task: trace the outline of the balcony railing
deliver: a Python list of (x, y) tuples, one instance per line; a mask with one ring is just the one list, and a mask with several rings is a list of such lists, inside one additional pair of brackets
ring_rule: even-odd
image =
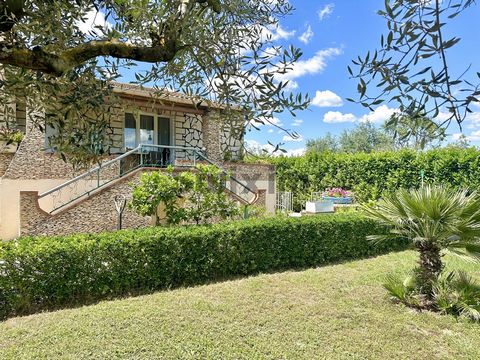
[(39, 195), (39, 200), (42, 208), (48, 208), (51, 214), (56, 213), (72, 203), (88, 197), (113, 182), (140, 168), (164, 168), (171, 165), (177, 168), (195, 168), (200, 162), (218, 166), (226, 176), (227, 180), (225, 186), (226, 190), (239, 200), (247, 204), (253, 204), (257, 198), (257, 193), (237, 179), (219, 165), (207, 158), (202, 151), (196, 148), (175, 146), (157, 145), (139, 145), (139, 146), (109, 161), (103, 163), (74, 178)]

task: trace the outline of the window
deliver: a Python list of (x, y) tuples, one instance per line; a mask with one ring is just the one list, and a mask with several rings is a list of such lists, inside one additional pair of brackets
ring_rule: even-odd
[(54, 150), (51, 143), (52, 139), (54, 139), (57, 135), (58, 137), (58, 129), (54, 128), (52, 125), (46, 123), (45, 126), (45, 148), (46, 152), (53, 152)]
[(161, 117), (153, 114), (143, 114), (125, 113), (124, 130), (124, 147), (127, 149), (133, 149), (141, 144), (148, 145), (171, 145), (171, 119), (165, 117)]
[(154, 116), (148, 115), (140, 115), (140, 143), (143, 144), (155, 144), (154, 135)]
[(125, 148), (129, 149), (133, 149), (137, 146), (136, 135), (136, 120), (133, 114), (131, 113), (125, 113), (124, 135), (124, 142)]
[(171, 119), (167, 118), (158, 117), (158, 127), (157, 125), (158, 132), (157, 137), (159, 146), (160, 145), (170, 145), (170, 120)]

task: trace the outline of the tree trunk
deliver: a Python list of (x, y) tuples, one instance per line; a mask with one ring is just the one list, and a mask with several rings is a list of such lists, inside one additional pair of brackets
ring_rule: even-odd
[(434, 284), (438, 279), (443, 269), (443, 265), (441, 257), (441, 251), (439, 247), (433, 244), (429, 243), (424, 243), (417, 247), (420, 254), (419, 265), (419, 272), (418, 277), (420, 288), (421, 293), (425, 295), (427, 299), (431, 300), (433, 296), (432, 292), (432, 288)]

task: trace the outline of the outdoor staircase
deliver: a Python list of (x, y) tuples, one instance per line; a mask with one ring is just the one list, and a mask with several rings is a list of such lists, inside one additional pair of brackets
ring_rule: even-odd
[(200, 162), (213, 165), (221, 169), (226, 176), (225, 190), (232, 198), (240, 203), (249, 205), (256, 203), (258, 199), (258, 193), (239, 180), (232, 176), (229, 172), (219, 165), (207, 158), (199, 149), (187, 147), (152, 145), (139, 145), (139, 146), (109, 161), (103, 163), (64, 183), (40, 194), (38, 198), (40, 204), (47, 204), (48, 209), (43, 209), (52, 215), (56, 214), (80, 201), (90, 197), (108, 187), (113, 186), (115, 182), (128, 176), (134, 172), (141, 169), (164, 168), (171, 165), (175, 168), (194, 169)]

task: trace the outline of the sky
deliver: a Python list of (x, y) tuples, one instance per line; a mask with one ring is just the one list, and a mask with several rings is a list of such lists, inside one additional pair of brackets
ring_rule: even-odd
[[(372, 112), (358, 104), (348, 102), (344, 98), (358, 98), (356, 81), (349, 78), (347, 67), (358, 55), (364, 56), (368, 50), (373, 50), (379, 47), (381, 34), (385, 33), (387, 28), (385, 20), (376, 13), (384, 7), (384, 0), (339, 0), (335, 1), (299, 0), (290, 0), (295, 9), (293, 14), (281, 20), (279, 29), (274, 33), (277, 43), (285, 45), (292, 44), (302, 49), (303, 55), (290, 78), (299, 91), (308, 93), (313, 100), (309, 109), (298, 113), (296, 119), (289, 114), (280, 114), (277, 120), (279, 124), (300, 134), (300, 139), (293, 139), (273, 126), (262, 126), (260, 131), (253, 130), (247, 133), (246, 138), (250, 145), (269, 148), (266, 144), (270, 141), (275, 144), (284, 143), (283, 148), (293, 155), (304, 152), (306, 140), (320, 137), (328, 133), (339, 134), (343, 131), (351, 129), (361, 121), (370, 121), (380, 126), (395, 110), (398, 104), (392, 103), (380, 106)], [(471, 64), (473, 74), (480, 69), (480, 53), (478, 41), (480, 34), (478, 23), (480, 12), (480, 5), (471, 7), (447, 25), (446, 32), (450, 35), (460, 36), (462, 40), (447, 56), (455, 71), (459, 74)], [(480, 107), (475, 107), (476, 111), (466, 119), (462, 131), (474, 145), (480, 145)], [(453, 141), (459, 137), (460, 131), (458, 125), (453, 124), (448, 128), (449, 141)]]
[[(289, 0), (295, 9), (292, 14), (280, 20), (278, 29), (271, 30), (275, 45), (294, 45), (302, 50), (303, 55), (291, 72), (283, 77), (291, 81), (292, 92), (309, 93), (312, 102), (308, 110), (298, 112), (295, 118), (289, 113), (279, 114), (273, 121), (284, 128), (297, 132), (301, 137), (294, 139), (284, 131), (270, 125), (261, 126), (260, 130), (253, 129), (246, 134), (246, 141), (251, 147), (264, 148), (271, 151), (273, 147), (267, 143), (280, 144), (291, 155), (298, 155), (304, 153), (306, 140), (324, 136), (327, 132), (336, 135), (353, 128), (360, 122), (369, 121), (379, 126), (395, 112), (398, 104), (392, 103), (385, 103), (371, 111), (357, 104), (346, 101), (346, 98), (358, 98), (356, 80), (350, 79), (347, 69), (353, 59), (379, 47), (381, 35), (387, 32), (386, 21), (376, 12), (384, 8), (384, 0)], [(476, 71), (480, 72), (480, 53), (478, 41), (480, 37), (480, 28), (479, 24), (480, 4), (471, 7), (454, 19), (449, 21), (444, 29), (445, 38), (460, 37), (461, 41), (446, 53), (452, 75), (459, 75), (471, 64), (471, 69), (466, 77), (477, 80)], [(480, 106), (476, 106), (463, 124), (463, 133), (472, 144), (480, 147)], [(102, 13), (92, 12), (91, 17), (84, 22), (85, 31), (91, 30), (94, 24), (105, 25), (105, 19)], [(456, 122), (448, 128), (448, 141), (456, 141), (461, 133)], [(131, 69), (128, 74), (124, 74), (122, 81), (134, 80), (134, 73)], [(445, 109), (439, 116), (448, 117)]]

